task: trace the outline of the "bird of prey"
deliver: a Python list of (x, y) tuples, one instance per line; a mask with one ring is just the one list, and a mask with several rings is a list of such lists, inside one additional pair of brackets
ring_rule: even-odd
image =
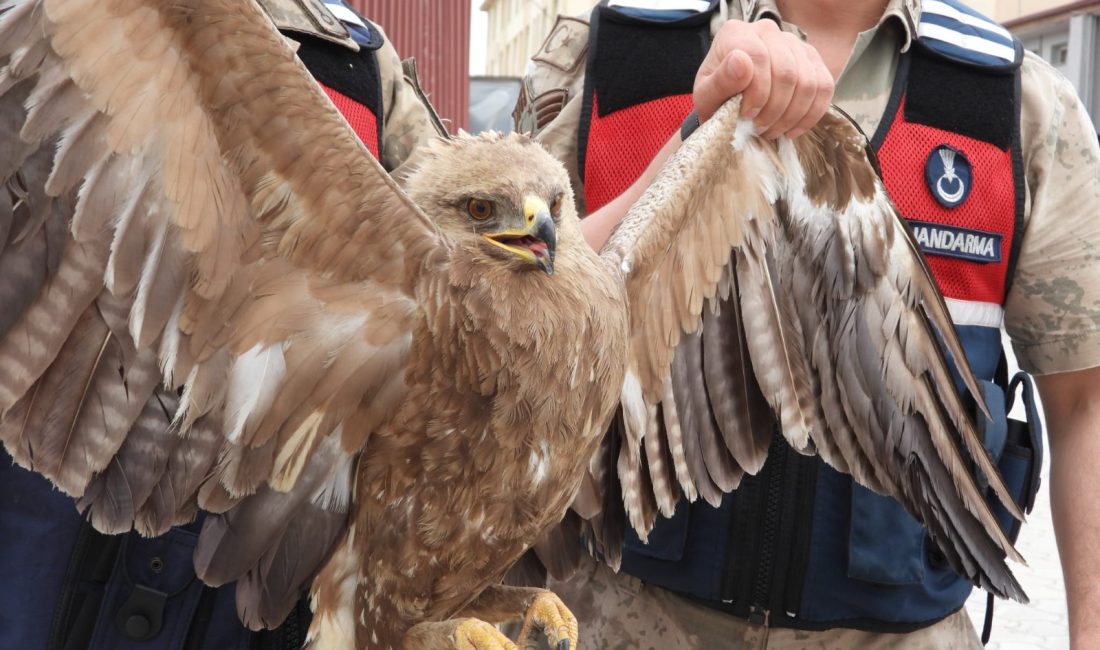
[[(276, 625), (308, 588), (316, 611), (308, 638), (312, 648), (512, 648), (489, 623), (520, 616), (561, 648), (576, 645), (576, 620), (546, 591), (501, 586), (504, 571), (575, 503), (577, 513), (598, 518), (596, 476), (615, 473), (625, 486), (627, 515), (642, 532), (676, 486), (702, 493), (701, 470), (727, 488), (737, 470), (758, 468), (762, 448), (749, 427), (723, 426), (720, 437), (675, 424), (669, 363), (689, 333), (717, 318), (730, 354), (696, 361), (691, 371), (758, 391), (795, 447), (816, 452), (880, 492), (896, 496), (929, 525), (956, 569), (999, 594), (1022, 595), (1003, 558), (1017, 556), (979, 494), (962, 449), (1013, 509), (949, 375), (937, 331), (971, 389), (974, 383), (933, 282), (863, 153), (864, 141), (842, 116), (830, 115), (807, 137), (774, 143), (755, 138), (732, 100), (687, 141), (598, 255), (581, 236), (565, 169), (535, 143), (521, 136), (463, 136), (434, 142), (403, 188), (387, 177), (255, 4), (244, 0), (8, 0), (0, 4), (0, 435), (12, 456), (74, 497), (98, 530), (155, 535), (208, 510), (194, 560), (200, 578), (215, 585), (237, 580), (238, 613), (252, 627)], [(622, 453), (610, 464), (605, 431), (619, 407), (625, 416)], [(737, 409), (742, 394), (729, 390), (730, 418), (760, 415)], [(670, 427), (653, 427), (659, 403)]]

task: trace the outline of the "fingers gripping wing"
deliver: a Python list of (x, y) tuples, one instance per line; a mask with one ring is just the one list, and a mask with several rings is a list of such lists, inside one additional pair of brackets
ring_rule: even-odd
[(1005, 555), (1020, 559), (996, 522), (970, 472), (968, 455), (1009, 509), (1020, 515), (988, 456), (955, 387), (936, 334), (956, 361), (970, 391), (979, 393), (939, 292), (906, 228), (891, 205), (867, 157), (865, 137), (844, 117), (831, 113), (811, 132), (795, 141), (770, 142), (751, 136), (749, 123), (736, 121), (736, 102), (730, 102), (688, 139), (631, 211), (602, 252), (623, 270), (629, 296), (633, 354), (623, 395), (622, 443), (615, 467), (594, 467), (593, 475), (617, 469), (629, 522), (644, 538), (659, 512), (671, 512), (677, 492), (665, 487), (672, 476), (690, 499), (699, 494), (713, 503), (762, 465), (771, 435), (770, 407), (790, 445), (806, 453), (814, 452), (874, 490), (895, 497), (928, 526), (957, 569), (976, 583), (1002, 596), (1025, 597), (1003, 562)]
[[(249, 1), (165, 2), (150, 0), (11, 0), (0, 3), (0, 285), (5, 310), (0, 317), (0, 437), (19, 462), (39, 471), (82, 502), (96, 526), (111, 533), (136, 526), (153, 535), (207, 507), (246, 522), (261, 508), (269, 524), (261, 538), (238, 535), (224, 544), (242, 546), (235, 567), (212, 561), (213, 580), (232, 579), (253, 568), (249, 582), (296, 583), (309, 578), (296, 563), (293, 574), (278, 575), (278, 554), (301, 552), (319, 562), (325, 551), (301, 551), (307, 536), (287, 522), (294, 519), (338, 526), (342, 516), (303, 515), (309, 508), (346, 513), (350, 458), (403, 391), (402, 371), (416, 317), (419, 276), (446, 258), (446, 245), (427, 217), (410, 202), (365, 149), (260, 10)], [(260, 618), (271, 620), (283, 604), (253, 605)]]

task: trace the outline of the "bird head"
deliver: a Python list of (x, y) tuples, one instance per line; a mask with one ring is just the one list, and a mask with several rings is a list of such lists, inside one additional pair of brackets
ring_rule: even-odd
[(473, 136), (462, 133), (453, 138), (434, 140), (421, 157), (420, 167), (409, 176), (406, 187), (411, 198), (449, 235), (459, 243), (473, 248), (485, 263), (503, 265), (517, 271), (540, 270), (547, 274), (553, 273), (559, 249), (579, 237), (569, 180), (564, 168), (542, 146), (523, 135), (490, 133)]

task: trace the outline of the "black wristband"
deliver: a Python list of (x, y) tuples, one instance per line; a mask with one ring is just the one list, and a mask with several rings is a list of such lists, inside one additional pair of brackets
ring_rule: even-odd
[(692, 110), (685, 118), (680, 128), (681, 141), (686, 141), (691, 134), (700, 126), (700, 121), (696, 110)]

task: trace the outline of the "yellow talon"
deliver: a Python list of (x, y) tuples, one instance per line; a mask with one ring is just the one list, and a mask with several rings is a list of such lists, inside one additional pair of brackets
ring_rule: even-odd
[(544, 591), (536, 596), (527, 610), (518, 639), (528, 647), (534, 647), (532, 637), (538, 630), (545, 634), (553, 650), (577, 650), (579, 634), (578, 624), (575, 617), (555, 593)]
[(456, 650), (517, 650), (516, 646), (494, 626), (479, 619), (469, 618), (461, 622), (455, 629), (454, 638)]

